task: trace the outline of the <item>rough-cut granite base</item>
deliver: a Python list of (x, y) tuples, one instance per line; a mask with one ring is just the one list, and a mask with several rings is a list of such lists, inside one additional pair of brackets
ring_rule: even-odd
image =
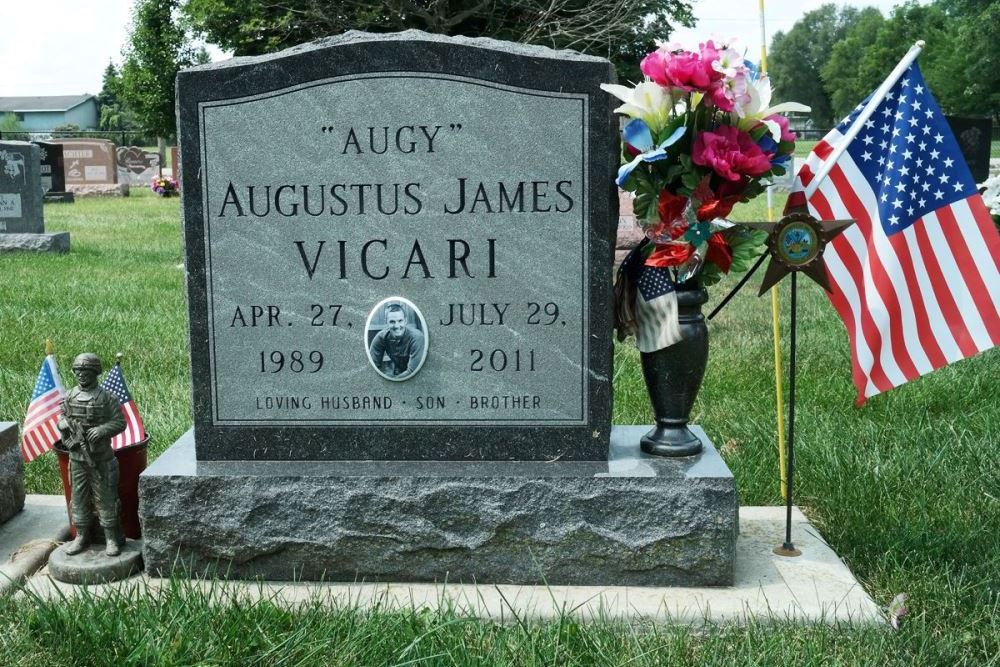
[(64, 253), (70, 251), (70, 235), (67, 231), (57, 233), (0, 233), (0, 252), (22, 251), (39, 252), (51, 252)]
[(77, 196), (81, 197), (96, 196), (119, 197), (127, 197), (130, 193), (130, 189), (128, 183), (121, 183), (119, 184), (67, 184), (67, 190)]
[(0, 422), (0, 524), (4, 523), (23, 509), (25, 502), (24, 469), (22, 458), (18, 444), (18, 425), (13, 422)]
[(732, 474), (704, 433), (696, 427), (706, 446), (702, 455), (685, 459), (652, 458), (639, 451), (639, 440), (650, 426), (613, 427), (609, 461), (523, 462), (394, 462), (376, 461), (268, 462), (196, 462), (193, 431), (189, 431), (140, 476), (140, 509), (147, 571), (155, 576), (168, 574), (176, 566), (195, 576), (210, 572), (237, 578), (292, 579), (342, 581), (446, 581), (528, 584), (731, 586), (738, 524), (738, 499)]

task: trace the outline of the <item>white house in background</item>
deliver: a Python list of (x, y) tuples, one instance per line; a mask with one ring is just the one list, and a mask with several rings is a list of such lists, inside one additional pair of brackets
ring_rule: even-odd
[(99, 112), (96, 96), (88, 94), (80, 95), (16, 97), (0, 97), (0, 114), (13, 113), (26, 132), (48, 132), (61, 125), (74, 124), (82, 130), (98, 130)]

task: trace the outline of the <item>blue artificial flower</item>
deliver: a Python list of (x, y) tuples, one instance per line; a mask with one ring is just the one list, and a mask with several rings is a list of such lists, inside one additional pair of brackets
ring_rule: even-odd
[(685, 126), (680, 126), (666, 139), (658, 146), (654, 146), (652, 133), (648, 125), (642, 119), (634, 119), (626, 125), (622, 132), (625, 143), (641, 152), (630, 162), (622, 166), (619, 170), (616, 181), (618, 186), (623, 188), (628, 177), (641, 162), (652, 162), (666, 159), (666, 148), (677, 142), (687, 130)]
[(766, 132), (758, 139), (757, 143), (763, 152), (771, 154), (770, 161), (772, 165), (783, 165), (788, 162), (790, 158), (790, 154), (780, 154), (778, 151), (778, 145), (770, 133)]
[(761, 71), (757, 65), (748, 59), (744, 59), (744, 65), (748, 71), (749, 77), (752, 81), (756, 81), (760, 79), (761, 75)]

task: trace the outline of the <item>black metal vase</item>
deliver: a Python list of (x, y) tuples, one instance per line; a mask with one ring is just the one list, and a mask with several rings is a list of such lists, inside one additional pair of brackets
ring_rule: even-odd
[(707, 325), (700, 308), (708, 301), (708, 292), (696, 283), (684, 283), (677, 288), (679, 321), (682, 340), (668, 347), (651, 353), (640, 353), (644, 377), (655, 415), (655, 428), (641, 439), (641, 449), (648, 454), (669, 457), (694, 456), (702, 451), (702, 442), (688, 427), (689, 416), (706, 370), (709, 343)]

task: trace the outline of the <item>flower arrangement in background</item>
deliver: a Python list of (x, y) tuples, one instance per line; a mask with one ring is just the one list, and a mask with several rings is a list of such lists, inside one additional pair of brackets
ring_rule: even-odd
[(150, 186), (152, 190), (158, 195), (162, 197), (169, 197), (179, 192), (179, 185), (176, 179), (169, 177), (157, 177), (152, 180)]
[(982, 195), (995, 224), (1000, 228), (1000, 174), (993, 174), (982, 183), (977, 186), (984, 189)]
[(735, 230), (724, 219), (737, 203), (748, 201), (763, 192), (772, 176), (783, 175), (790, 164), (796, 138), (782, 112), (810, 110), (804, 105), (793, 103), (771, 105), (771, 84), (731, 44), (708, 40), (691, 52), (676, 44), (665, 44), (646, 56), (640, 64), (646, 80), (634, 86), (604, 84), (601, 88), (624, 102), (615, 111), (632, 119), (623, 129), (623, 164), (616, 177), (618, 186), (635, 194), (633, 208), (649, 242), (642, 247), (645, 266), (671, 267), (674, 282), (682, 283), (696, 277), (701, 285), (716, 283), (724, 272), (746, 270), (754, 258), (763, 251), (764, 233)]

